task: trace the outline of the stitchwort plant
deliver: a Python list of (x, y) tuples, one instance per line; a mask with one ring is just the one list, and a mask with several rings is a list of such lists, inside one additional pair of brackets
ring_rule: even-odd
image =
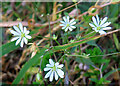
[(15, 45), (18, 45), (20, 42), (20, 46), (23, 47), (24, 43), (27, 44), (28, 43), (28, 39), (29, 39), (33, 38), (29, 35), (27, 35), (31, 32), (28, 30), (27, 29), (25, 26), (24, 29), (22, 23), (19, 23), (18, 27), (16, 26), (14, 26), (12, 27), (16, 30), (10, 30), (10, 31), (13, 35), (14, 37), (10, 40), (13, 41), (17, 40)]
[(77, 27), (73, 26), (76, 24), (74, 17), (71, 21), (69, 16), (68, 15), (67, 17), (63, 17), (63, 20), (65, 21), (60, 21), (62, 24), (59, 25), (64, 27), (61, 28), (65, 30), (66, 33), (69, 29), (71, 31)]
[(64, 78), (64, 72), (61, 70), (64, 65), (63, 64), (59, 64), (57, 61), (56, 63), (52, 61), (54, 60), (50, 59), (49, 58), (49, 63), (51, 64), (47, 64), (46, 67), (45, 69), (44, 67), (44, 71), (49, 71), (45, 76), (45, 78), (48, 78), (49, 76), (49, 81), (53, 81), (53, 77), (55, 77), (55, 80), (58, 80), (58, 76), (60, 76), (60, 78)]
[(106, 22), (108, 18), (108, 17), (103, 18), (105, 19), (99, 19), (98, 15), (96, 15), (96, 19), (94, 16), (92, 17), (93, 23), (89, 23), (89, 24), (92, 28), (94, 31), (95, 29), (95, 31), (100, 33), (100, 35), (105, 34), (107, 33), (103, 30), (109, 30), (113, 28), (109, 27), (106, 27), (112, 23), (110, 22)]

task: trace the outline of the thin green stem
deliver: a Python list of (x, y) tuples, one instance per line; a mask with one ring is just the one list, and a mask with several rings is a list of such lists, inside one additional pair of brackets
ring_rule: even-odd
[[(49, 27), (50, 39), (51, 46), (53, 47), (52, 37), (50, 24), (50, 15), (46, 16), (48, 17)], [(53, 49), (51, 50), (53, 50), (53, 54), (56, 62), (57, 62), (57, 59)]]

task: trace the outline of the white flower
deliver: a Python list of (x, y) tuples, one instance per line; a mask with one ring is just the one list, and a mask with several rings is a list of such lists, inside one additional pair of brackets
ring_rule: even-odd
[[(33, 38), (29, 35), (28, 36), (29, 32), (29, 29), (28, 31), (26, 27), (24, 27), (24, 30), (22, 24), (23, 23), (19, 23), (18, 28), (17, 26), (13, 26), (13, 28), (16, 30), (10, 30), (10, 32), (15, 36), (10, 40), (13, 41), (17, 40), (15, 45), (18, 45), (19, 42), (21, 47), (23, 47), (24, 43), (27, 44), (28, 43), (28, 39), (29, 39)], [(20, 42), (21, 42), (22, 43), (20, 43)]]
[(65, 31), (65, 32), (68, 31), (68, 28), (71, 32), (75, 27), (76, 29), (76, 27), (72, 25), (76, 24), (75, 19), (71, 19), (73, 20), (69, 21), (69, 16), (65, 17), (63, 17), (63, 20), (65, 21), (60, 21), (62, 24), (59, 25), (64, 27), (61, 28), (66, 30)]
[(49, 63), (51, 64), (47, 64), (46, 67), (45, 69), (44, 67), (44, 71), (49, 71), (45, 76), (45, 78), (48, 78), (49, 76), (49, 81), (53, 81), (53, 77), (55, 77), (55, 80), (58, 80), (58, 76), (61, 76), (59, 77), (64, 78), (64, 72), (61, 70), (64, 65), (62, 64), (58, 65), (60, 64), (58, 62), (54, 63), (52, 59), (49, 59)]
[[(106, 22), (107, 21), (108, 17), (105, 17), (103, 20), (102, 19), (99, 19), (98, 15), (96, 15), (96, 18), (94, 16), (92, 17), (93, 23), (89, 23), (89, 25), (91, 26), (93, 30), (95, 30), (96, 32), (99, 32), (101, 36), (102, 34), (106, 34), (106, 32), (104, 30), (109, 30), (112, 29), (111, 27), (106, 27), (111, 24), (111, 22)], [(105, 23), (106, 22), (106, 23)]]

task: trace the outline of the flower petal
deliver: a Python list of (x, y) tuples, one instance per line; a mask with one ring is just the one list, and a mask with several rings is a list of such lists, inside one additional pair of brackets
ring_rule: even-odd
[(30, 33), (30, 31), (28, 29), (25, 34), (26, 34), (26, 35)]
[(49, 63), (53, 66), (54, 66), (54, 63), (52, 59), (49, 59)]
[(68, 26), (65, 30), (66, 33), (68, 29)]
[(61, 24), (58, 26), (65, 26), (65, 24)]
[(63, 27), (61, 28), (64, 29), (67, 27), (65, 26)]
[(111, 24), (111, 22), (106, 22), (105, 24), (101, 25), (101, 27), (105, 27)]
[(74, 26), (69, 26), (72, 28), (77, 28)]
[(10, 40), (13, 41), (14, 41), (18, 39), (20, 37), (15, 37)]
[(23, 36), (23, 40), (25, 43), (26, 45), (28, 42), (28, 40), (24, 37)]
[(58, 80), (58, 75), (55, 71), (55, 80)]
[(63, 19), (66, 23), (67, 22), (66, 17), (63, 17)]
[(56, 67), (61, 68), (65, 65), (61, 64)]
[(64, 24), (66, 22), (63, 21), (59, 21)]
[(68, 27), (70, 31), (74, 30), (70, 27)]
[(51, 74), (49, 79), (51, 83), (53, 80), (53, 76), (54, 70)]
[(97, 32), (99, 32), (99, 29), (98, 31), (96, 26), (95, 28), (91, 28)]
[(76, 20), (74, 19), (73, 19), (69, 22), (72, 23)]
[(44, 71), (48, 71), (52, 69), (50, 68), (44, 68)]
[(56, 68), (59, 64), (57, 61), (55, 64)]
[(108, 17), (106, 17), (101, 21), (100, 25), (104, 24), (107, 20)]
[(49, 67), (53, 67), (55, 65), (48, 64), (45, 66)]
[(28, 32), (27, 31), (27, 28), (25, 26), (24, 28), (24, 33)]
[(72, 23), (69, 24), (72, 25), (76, 24), (76, 22), (72, 22)]
[(99, 31), (100, 35), (106, 34), (106, 32), (102, 30)]
[(23, 31), (23, 27), (22, 23), (19, 23), (19, 27), (21, 31), (22, 33)]
[(21, 41), (21, 37), (20, 36), (18, 40), (17, 40), (15, 45), (19, 45), (17, 44)]
[(21, 33), (18, 27), (17, 26), (13, 26), (14, 29), (19, 33)]
[(96, 16), (98, 25), (99, 25), (99, 18), (97, 14)]
[(92, 27), (96, 27), (91, 23), (88, 24)]
[(64, 73), (61, 69), (57, 69), (58, 76), (59, 75), (62, 79), (64, 77)]
[(97, 26), (98, 26), (97, 22), (94, 16), (92, 17), (93, 23)]
[(109, 30), (113, 28), (110, 27), (106, 27), (101, 29), (105, 30)]
[(16, 36), (17, 35), (21, 35), (19, 33), (13, 30), (10, 30), (11, 33)]
[(69, 22), (69, 16), (67, 16), (67, 22)]
[(33, 38), (29, 35), (25, 35), (26, 38), (30, 39)]
[(22, 48), (24, 44), (24, 42), (22, 38), (20, 45)]
[(50, 75), (52, 71), (51, 69), (45, 76), (45, 78), (48, 78)]

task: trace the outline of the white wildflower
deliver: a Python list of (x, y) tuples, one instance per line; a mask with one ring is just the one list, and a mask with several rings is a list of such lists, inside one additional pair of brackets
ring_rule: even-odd
[[(105, 17), (104, 19), (99, 19), (98, 15), (96, 15), (96, 18), (94, 16), (92, 17), (93, 23), (89, 23), (89, 25), (92, 27), (93, 30), (95, 30), (96, 32), (99, 32), (101, 36), (102, 34), (106, 34), (106, 32), (104, 30), (110, 30), (110, 29), (113, 29), (111, 27), (106, 27), (111, 24), (111, 22), (106, 22), (107, 21), (108, 17)], [(106, 23), (105, 22), (106, 22)]]
[(68, 29), (71, 31), (75, 28), (77, 28), (73, 25), (76, 24), (75, 19), (72, 19), (70, 22), (69, 20), (69, 16), (65, 17), (63, 17), (63, 20), (65, 21), (60, 21), (62, 24), (59, 25), (64, 27), (61, 28), (65, 30), (65, 32), (69, 30)]
[(45, 76), (45, 78), (48, 78), (49, 76), (49, 81), (53, 81), (53, 77), (55, 77), (55, 80), (58, 80), (58, 76), (61, 76), (59, 77), (64, 78), (64, 72), (61, 70), (64, 65), (62, 64), (58, 65), (60, 64), (58, 62), (54, 63), (52, 59), (49, 59), (49, 63), (51, 64), (47, 64), (46, 67), (45, 69), (44, 67), (44, 71), (49, 71)]
[[(23, 47), (24, 43), (26, 44), (28, 43), (28, 39), (30, 39), (33, 38), (30, 35), (28, 35), (29, 34), (29, 30), (28, 31), (26, 27), (24, 27), (24, 29), (23, 29), (23, 26), (22, 23), (19, 23), (19, 25), (18, 25), (19, 27), (16, 26), (13, 26), (13, 27), (15, 30), (10, 30), (11, 33), (15, 36), (11, 39), (11, 41), (14, 41), (17, 40), (15, 45), (18, 45), (20, 43), (20, 46)], [(21, 43), (20, 42), (21, 42)]]

